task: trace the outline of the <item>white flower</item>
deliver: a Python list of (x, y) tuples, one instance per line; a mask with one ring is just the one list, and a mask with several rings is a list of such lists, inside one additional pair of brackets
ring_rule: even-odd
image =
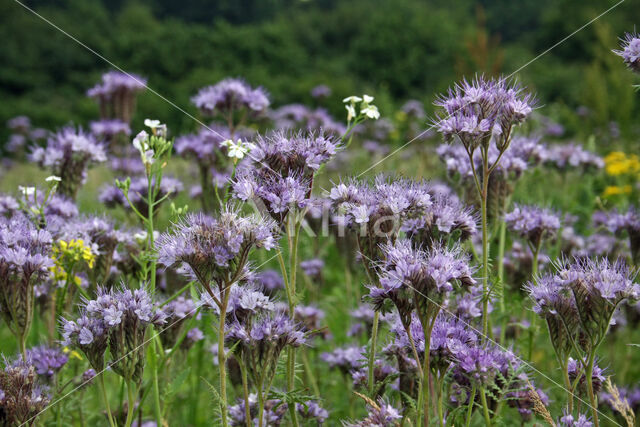
[(25, 196), (31, 196), (35, 194), (36, 188), (34, 187), (27, 187), (19, 186), (19, 191)]
[(367, 106), (361, 110), (361, 113), (368, 117), (368, 118), (377, 120), (380, 116), (380, 114), (377, 107), (373, 105), (369, 105)]
[(344, 99), (343, 98), (343, 103), (349, 103), (353, 104), (354, 103), (361, 102), (362, 100), (363, 99), (357, 96), (350, 96)]
[(158, 120), (145, 119), (144, 124), (151, 129), (153, 134), (156, 135), (163, 137), (167, 134), (166, 133), (167, 128), (165, 124), (163, 124)]
[(231, 140), (227, 140), (222, 142), (223, 146), (227, 147), (228, 153), (228, 157), (232, 158), (236, 161), (242, 159), (245, 155), (249, 153), (250, 149), (252, 148), (252, 144), (244, 143), (242, 140), (238, 139), (235, 143)]
[(61, 178), (53, 175), (48, 177), (44, 180), (47, 182), (61, 182)]
[(364, 104), (368, 104), (372, 102), (374, 99), (374, 97), (364, 94), (363, 97), (363, 102)]
[(133, 145), (141, 154), (145, 152), (149, 147), (147, 143), (149, 136), (146, 131), (142, 130), (144, 131), (139, 132), (133, 140)]
[(352, 105), (346, 105), (345, 107), (348, 113), (347, 116), (347, 121), (351, 121), (356, 115), (355, 107)]
[(146, 241), (148, 235), (146, 231), (140, 231), (136, 233), (135, 233), (133, 237), (138, 241)]

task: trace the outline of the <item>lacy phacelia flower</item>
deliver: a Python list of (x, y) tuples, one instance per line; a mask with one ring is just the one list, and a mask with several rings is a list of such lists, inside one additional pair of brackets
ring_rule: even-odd
[(5, 361), (5, 366), (0, 372), (0, 408), (2, 408), (3, 423), (8, 426), (27, 425), (34, 425), (38, 415), (45, 410), (50, 401), (50, 397), (45, 391), (37, 382), (36, 372), (33, 366), (21, 361), (11, 364)]
[(271, 112), (270, 116), (274, 122), (276, 129), (293, 131), (297, 130), (304, 131), (323, 132), (327, 134), (339, 136), (343, 135), (347, 131), (344, 125), (334, 120), (325, 109), (319, 108), (312, 110), (306, 106), (301, 104), (289, 104), (281, 107)]
[(48, 379), (54, 376), (67, 362), (69, 358), (63, 351), (58, 348), (43, 346), (38, 346), (27, 350), (27, 361), (34, 367), (37, 374)]
[(321, 353), (320, 358), (328, 364), (330, 368), (338, 368), (346, 375), (353, 369), (360, 367), (366, 359), (364, 347), (354, 346), (349, 346), (351, 347), (337, 348), (331, 352)]
[(621, 43), (621, 49), (612, 51), (618, 56), (622, 57), (624, 62), (628, 68), (637, 73), (640, 73), (640, 37), (634, 33), (627, 33)]
[(603, 226), (611, 232), (620, 235), (626, 232), (629, 238), (631, 253), (634, 264), (640, 263), (640, 214), (636, 208), (632, 207), (625, 213), (620, 213), (615, 210), (609, 213), (601, 212), (597, 212), (593, 214), (593, 221), (595, 226)]
[[(262, 418), (264, 426), (277, 426), (281, 425), (288, 408), (287, 404), (277, 399), (265, 400)], [(247, 413), (244, 399), (239, 399), (238, 404), (229, 406), (228, 411), (230, 425), (235, 426), (247, 426), (246, 413)], [(249, 409), (249, 413), (252, 418), (251, 425), (259, 425), (258, 411), (259, 412), (258, 396), (252, 393), (248, 397)]]
[(167, 327), (163, 328), (160, 334), (160, 337), (164, 348), (172, 348), (175, 344), (183, 328), (185, 321), (195, 315), (197, 307), (193, 300), (184, 296), (180, 296), (164, 306), (162, 310), (165, 312)]
[(138, 93), (144, 90), (147, 86), (147, 79), (131, 73), (126, 73), (114, 70), (103, 74), (101, 82), (87, 91), (87, 96), (96, 99), (99, 105), (100, 111), (100, 115), (102, 119), (119, 119), (126, 123), (130, 123), (132, 117), (135, 109), (136, 97)]
[(322, 165), (328, 162), (338, 149), (338, 141), (332, 137), (311, 133), (303, 133), (291, 134), (279, 131), (257, 138), (249, 159), (249, 164), (239, 171), (237, 178), (233, 185), (236, 196), (242, 200), (252, 200), (260, 203), (266, 208), (270, 215), (282, 224), (291, 208), (304, 208), (310, 199), (314, 174), (319, 170)]
[(536, 206), (515, 206), (513, 211), (505, 215), (505, 222), (510, 229), (517, 233), (536, 249), (539, 248), (543, 240), (553, 237), (561, 225), (560, 217), (555, 213), (548, 209), (541, 208)]
[(0, 216), (0, 313), (12, 332), (19, 340), (24, 341), (29, 331), (33, 317), (34, 297), (34, 287), (47, 276), (47, 271), (53, 264), (50, 255), (52, 238), (48, 231), (36, 229), (25, 217), (17, 216), (12, 219), (6, 219)]
[[(568, 360), (567, 370), (571, 384), (575, 384), (576, 379), (578, 381), (577, 385), (577, 389), (582, 395), (586, 396), (587, 390), (585, 372), (584, 368), (580, 362), (570, 357)], [(600, 368), (595, 362), (594, 364), (592, 374), (592, 385), (595, 393), (599, 393), (601, 391), (602, 387), (606, 380), (604, 373), (604, 369)]]
[(591, 427), (594, 425), (587, 416), (583, 414), (580, 414), (576, 417), (569, 413), (565, 412), (563, 416), (558, 419), (558, 427)]
[(298, 347), (306, 343), (305, 335), (300, 326), (283, 313), (265, 313), (254, 318), (249, 322), (243, 324), (236, 320), (229, 324), (225, 337), (226, 345), (233, 350), (236, 356), (242, 360), (252, 379), (257, 384), (268, 385), (275, 374), (280, 354), (287, 346)]
[(399, 425), (399, 421), (402, 417), (401, 412), (385, 401), (380, 397), (373, 407), (370, 403), (370, 406), (369, 404), (367, 416), (362, 420), (351, 423), (345, 423), (345, 426), (352, 427), (365, 427), (369, 426), (392, 427)]
[(145, 358), (145, 335), (148, 325), (163, 325), (166, 320), (166, 314), (154, 304), (148, 292), (144, 289), (132, 290), (124, 288), (117, 290), (113, 289), (108, 291), (98, 287), (96, 300), (85, 300), (81, 307), (82, 316), (74, 321), (62, 319), (62, 328), (63, 344), (80, 349), (88, 358), (93, 368), (100, 373), (104, 367), (104, 354), (108, 345), (112, 359), (111, 368), (125, 379), (137, 382), (141, 381)]
[(457, 139), (472, 153), (481, 144), (488, 147), (492, 136), (499, 151), (503, 151), (508, 147), (513, 127), (522, 123), (532, 113), (534, 106), (534, 100), (531, 95), (524, 93), (523, 89), (503, 79), (493, 80), (487, 80), (482, 77), (478, 77), (470, 82), (465, 80), (449, 90), (448, 95), (443, 95), (434, 103), (444, 110), (434, 123), (447, 142)]
[(405, 220), (419, 218), (427, 213), (433, 202), (429, 187), (426, 183), (407, 180), (391, 180), (378, 175), (372, 183), (354, 181), (336, 184), (331, 190), (330, 195), (333, 206), (334, 220), (339, 223), (339, 227), (346, 227), (355, 232), (358, 238), (360, 251), (368, 263), (374, 263), (381, 259), (381, 255), (379, 245), (395, 238)]
[(322, 84), (312, 88), (310, 92), (312, 97), (317, 98), (325, 98), (330, 96), (332, 92), (331, 88), (326, 85)]
[(329, 415), (328, 411), (320, 406), (317, 402), (313, 401), (307, 401), (303, 403), (297, 403), (296, 408), (300, 416), (305, 420), (310, 423), (317, 423), (317, 425), (321, 425), (325, 422)]
[(410, 315), (415, 307), (422, 316), (428, 312), (430, 306), (438, 310), (447, 295), (454, 290), (453, 286), (457, 282), (466, 287), (474, 284), (473, 271), (469, 265), (468, 258), (457, 245), (450, 249), (438, 245), (428, 250), (414, 249), (409, 240), (400, 240), (393, 244), (382, 245), (382, 250), (385, 256), (381, 266), (380, 287), (373, 286), (369, 287), (369, 296), (376, 310), (385, 310), (384, 303), (387, 299), (392, 301), (396, 307), (404, 324), (408, 325), (410, 321)]
[(276, 224), (257, 215), (242, 217), (234, 207), (226, 207), (216, 219), (202, 214), (189, 214), (172, 228), (169, 232), (162, 234), (157, 241), (159, 263), (170, 266), (186, 263), (194, 276), (210, 294), (212, 282), (220, 290), (244, 278), (249, 252), (255, 247), (269, 249), (276, 247)]
[(262, 112), (267, 109), (270, 104), (267, 92), (262, 87), (252, 88), (243, 80), (239, 79), (227, 78), (214, 85), (203, 88), (192, 98), (192, 101), (203, 115), (213, 116), (216, 112), (228, 116), (238, 110), (244, 109), (251, 112), (258, 113)]
[(586, 150), (581, 145), (570, 143), (566, 144), (557, 144), (549, 146), (544, 152), (542, 160), (545, 164), (552, 166), (560, 170), (566, 170), (570, 168), (595, 168), (600, 169), (605, 166), (604, 160), (596, 154)]
[(53, 174), (60, 177), (61, 181), (58, 186), (58, 191), (64, 195), (74, 199), (80, 186), (86, 178), (87, 168), (92, 164), (106, 161), (106, 154), (103, 145), (97, 142), (92, 135), (68, 126), (50, 137), (45, 148), (40, 147), (34, 148), (30, 158), (41, 166), (50, 168)]
[(280, 289), (284, 289), (284, 281), (279, 271), (273, 270), (266, 270), (255, 273), (251, 279), (252, 283), (257, 286), (269, 295)]

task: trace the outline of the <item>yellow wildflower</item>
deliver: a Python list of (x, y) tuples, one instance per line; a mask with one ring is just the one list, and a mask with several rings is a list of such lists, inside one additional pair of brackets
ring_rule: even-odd
[(624, 186), (607, 186), (604, 191), (603, 193), (603, 197), (610, 197), (618, 195), (626, 194), (630, 194), (632, 190), (632, 188), (629, 184)]

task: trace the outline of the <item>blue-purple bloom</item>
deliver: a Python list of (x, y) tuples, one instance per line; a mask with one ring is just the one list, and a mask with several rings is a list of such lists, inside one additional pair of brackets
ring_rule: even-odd
[(267, 109), (270, 104), (267, 92), (262, 87), (254, 88), (250, 87), (245, 81), (241, 79), (227, 78), (214, 85), (203, 88), (192, 98), (192, 101), (203, 115), (213, 116), (216, 112), (227, 116), (238, 110), (245, 109), (250, 112), (259, 113)]
[(561, 221), (558, 214), (548, 209), (538, 207), (533, 205), (529, 206), (525, 206), (516, 205), (512, 212), (506, 214), (504, 219), (509, 229), (517, 233), (537, 250), (545, 239), (553, 238), (561, 225)]
[(640, 72), (640, 37), (634, 33), (627, 33), (621, 41), (621, 49), (612, 51), (617, 55), (623, 58), (623, 60), (629, 69), (635, 72)]
[(48, 379), (54, 376), (67, 362), (69, 358), (61, 349), (54, 347), (42, 346), (38, 346), (27, 350), (27, 361), (33, 365), (37, 374)]
[(0, 370), (0, 408), (2, 408), (3, 423), (8, 426), (27, 425), (34, 425), (36, 419), (45, 409), (49, 404), (51, 399), (45, 388), (38, 383), (35, 368), (27, 362), (19, 361), (12, 363), (5, 359), (5, 364), (4, 368)]
[(96, 99), (100, 109), (100, 115), (102, 119), (119, 119), (126, 123), (130, 123), (132, 117), (135, 109), (136, 97), (138, 93), (147, 88), (147, 80), (144, 78), (132, 73), (127, 73), (113, 70), (103, 74), (101, 81), (93, 87), (87, 91), (87, 96)]
[[(148, 179), (144, 175), (131, 179), (128, 195), (131, 202), (138, 211), (144, 213), (148, 212), (148, 207), (146, 199), (148, 195)], [(130, 209), (130, 206), (122, 190), (115, 185), (108, 185), (102, 188), (98, 200), (109, 208), (119, 206), (125, 209)], [(183, 190), (183, 185), (181, 181), (170, 176), (163, 176), (159, 187), (155, 196), (156, 201), (169, 197), (175, 197), (179, 192)], [(155, 177), (153, 180), (155, 187)]]
[(87, 169), (92, 164), (106, 161), (106, 154), (104, 146), (96, 141), (93, 135), (83, 132), (81, 128), (77, 130), (72, 127), (66, 127), (49, 138), (46, 147), (36, 147), (31, 154), (31, 160), (44, 167), (48, 167), (53, 174), (61, 178), (58, 188), (59, 193), (74, 199), (80, 186), (86, 178)]

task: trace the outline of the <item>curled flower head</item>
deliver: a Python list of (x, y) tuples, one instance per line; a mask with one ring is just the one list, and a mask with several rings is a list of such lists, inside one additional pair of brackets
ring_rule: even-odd
[(640, 72), (640, 37), (634, 33), (627, 33), (621, 41), (621, 49), (612, 51), (617, 55), (623, 58), (623, 60), (629, 69), (635, 72)]
[(18, 361), (13, 364), (6, 360), (4, 368), (0, 370), (0, 407), (2, 407), (3, 421), (7, 425), (32, 425), (36, 419), (45, 409), (49, 404), (51, 399), (45, 388), (40, 385), (37, 380), (36, 369), (28, 363), (23, 361)]
[(543, 240), (554, 236), (561, 225), (560, 217), (553, 211), (535, 206), (515, 206), (512, 212), (505, 214), (505, 221), (510, 229), (516, 232), (522, 237), (526, 239), (534, 248), (538, 248)]
[(240, 109), (245, 109), (254, 113), (259, 113), (264, 111), (269, 107), (270, 103), (267, 92), (262, 87), (254, 88), (250, 87), (244, 80), (240, 79), (227, 78), (214, 85), (202, 88), (191, 100), (202, 113), (211, 116), (220, 113), (224, 115), (228, 115)]
[(188, 265), (192, 273), (203, 286), (209, 287), (212, 281), (220, 288), (227, 286), (229, 277), (235, 277), (235, 281), (242, 280), (249, 252), (255, 247), (269, 250), (276, 246), (277, 229), (274, 222), (255, 215), (243, 217), (235, 207), (228, 206), (215, 218), (200, 214), (189, 214), (167, 232), (160, 235), (157, 242), (159, 262), (167, 266), (173, 266), (183, 263)]
[(500, 152), (506, 150), (509, 145), (512, 128), (522, 123), (532, 113), (535, 102), (534, 98), (517, 85), (513, 84), (505, 79), (489, 80), (482, 77), (478, 77), (471, 81), (464, 80), (439, 98), (435, 104), (443, 109), (441, 115), (434, 121), (438, 130), (448, 142), (457, 139), (472, 153), (481, 144), (488, 147), (493, 134), (496, 146)]

